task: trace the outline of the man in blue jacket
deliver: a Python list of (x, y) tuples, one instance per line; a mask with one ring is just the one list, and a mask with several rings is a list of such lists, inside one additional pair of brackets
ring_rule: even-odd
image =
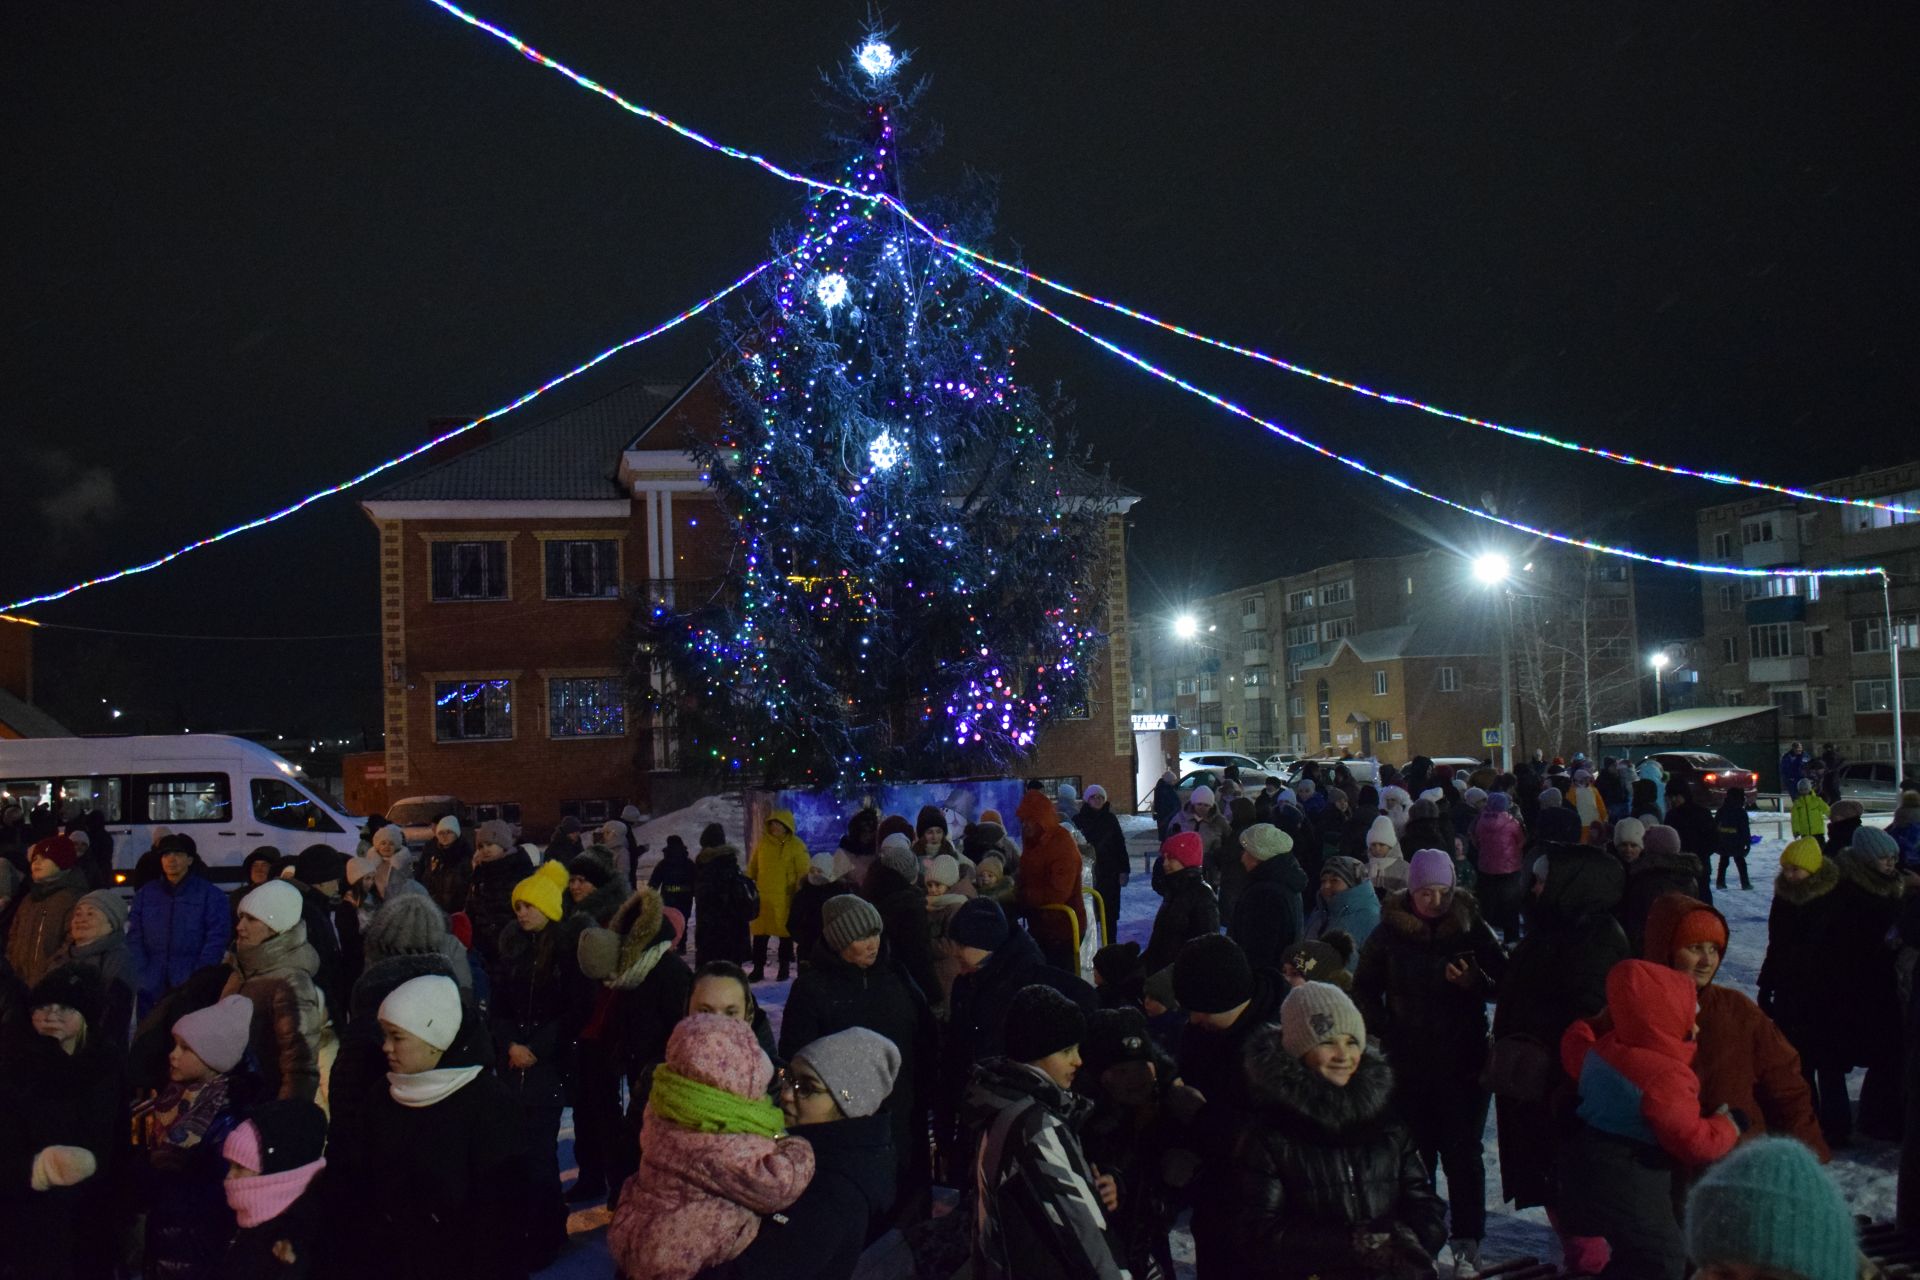
[(199, 872), (198, 852), (191, 837), (180, 832), (163, 837), (158, 846), (163, 876), (143, 886), (134, 896), (126, 930), (138, 973), (137, 1018), (143, 1018), (171, 990), (200, 968), (221, 962), (231, 939), (232, 915), (226, 895)]

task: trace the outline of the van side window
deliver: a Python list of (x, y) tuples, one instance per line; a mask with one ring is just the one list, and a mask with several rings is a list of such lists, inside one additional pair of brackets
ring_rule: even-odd
[(252, 810), (258, 821), (277, 828), (297, 831), (339, 833), (340, 827), (307, 796), (289, 783), (279, 779), (255, 779), (250, 782)]
[(147, 821), (167, 825), (188, 822), (227, 822), (232, 817), (228, 778), (224, 774), (192, 775), (146, 776), (136, 784), (144, 794)]

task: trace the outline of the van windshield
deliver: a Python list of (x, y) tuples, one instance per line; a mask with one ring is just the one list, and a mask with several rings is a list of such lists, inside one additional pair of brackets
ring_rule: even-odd
[(386, 814), (388, 822), (400, 826), (415, 826), (434, 825), (440, 818), (450, 815), (457, 815), (458, 801), (451, 797), (437, 797), (398, 802)]

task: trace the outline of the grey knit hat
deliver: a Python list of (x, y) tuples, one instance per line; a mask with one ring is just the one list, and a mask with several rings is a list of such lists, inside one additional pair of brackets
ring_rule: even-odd
[(871, 1116), (879, 1110), (892, 1091), (901, 1065), (901, 1054), (891, 1040), (867, 1028), (854, 1027), (816, 1039), (794, 1054), (794, 1061), (805, 1061), (828, 1087), (841, 1110), (848, 1118)]
[(920, 862), (913, 850), (911, 840), (897, 832), (883, 840), (878, 853), (878, 863), (894, 871), (910, 884), (919, 883), (921, 872)]
[(511, 827), (504, 820), (494, 819), (480, 824), (476, 832), (475, 847), (494, 845), (506, 851), (512, 851), (515, 847)]
[(577, 960), (581, 975), (592, 981), (604, 981), (617, 973), (621, 939), (619, 934), (605, 928), (589, 927), (580, 934), (577, 945)]
[(1291, 852), (1294, 844), (1292, 836), (1270, 823), (1260, 823), (1248, 827), (1240, 836), (1242, 849), (1259, 861), (1264, 862), (1279, 855)]
[(838, 952), (861, 940), (879, 935), (883, 928), (882, 918), (876, 908), (864, 899), (852, 894), (841, 894), (828, 900), (821, 908), (822, 938), (831, 950)]
[(1365, 1021), (1351, 998), (1337, 986), (1318, 981), (1309, 981), (1290, 991), (1280, 1007), (1281, 1044), (1288, 1056), (1298, 1058), (1332, 1037), (1343, 1034), (1352, 1036), (1363, 1051), (1367, 1040)]
[(79, 904), (87, 904), (98, 910), (109, 922), (115, 930), (124, 932), (129, 913), (129, 901), (112, 890), (96, 890), (79, 898)]

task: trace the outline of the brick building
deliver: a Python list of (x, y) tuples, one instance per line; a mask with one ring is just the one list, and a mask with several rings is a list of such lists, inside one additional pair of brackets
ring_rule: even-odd
[[(370, 496), (361, 506), (378, 531), (385, 731), (384, 800), (445, 793), (543, 832), (565, 814), (598, 821), (632, 802), (648, 809), (658, 782), (674, 771), (671, 746), (625, 698), (626, 640), (635, 599), (675, 600), (717, 585), (732, 540), (687, 448), (697, 433), (719, 421), (722, 405), (711, 368), (684, 387), (633, 383), (578, 409), (490, 438)], [(1112, 642), (1097, 662), (1086, 716), (1050, 726), (1024, 770), (1029, 773), (1105, 783), (1117, 796), (1129, 790), (1134, 744), (1128, 702), (1124, 511), (1134, 498), (1118, 500), (1108, 526)]]
[[(1717, 706), (1777, 706), (1781, 741), (1800, 739), (1815, 750), (1829, 741), (1850, 761), (1893, 761), (1892, 697), (1887, 598), (1879, 576), (1830, 580), (1785, 576), (1705, 583), (1703, 664), (1709, 702)], [(1701, 559), (1757, 567), (1874, 565), (1892, 572), (1891, 608), (1901, 664), (1906, 762), (1920, 757), (1920, 516), (1810, 501), (1792, 502), (1771, 495), (1702, 509), (1696, 519)], [(1808, 486), (1813, 492), (1920, 507), (1920, 463), (1905, 463)]]

